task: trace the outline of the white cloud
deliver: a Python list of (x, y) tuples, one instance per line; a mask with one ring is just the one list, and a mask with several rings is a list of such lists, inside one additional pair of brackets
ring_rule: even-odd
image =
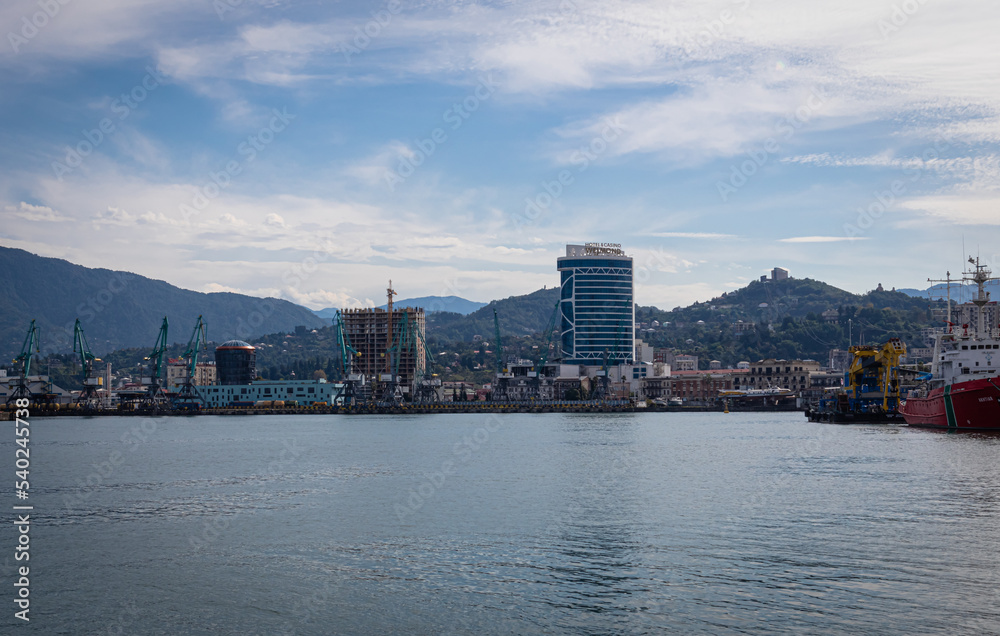
[(729, 240), (738, 238), (738, 235), (720, 233), (700, 232), (654, 232), (647, 235), (662, 238), (679, 238), (696, 239), (719, 240)]
[(851, 236), (800, 236), (780, 239), (777, 241), (785, 243), (825, 243), (862, 240), (867, 240), (871, 237)]
[(961, 225), (984, 225), (995, 226), (1000, 225), (1000, 193), (993, 193), (932, 195), (916, 197), (901, 202), (900, 207), (910, 210), (924, 213), (934, 218)]
[(3, 208), (18, 217), (33, 222), (62, 222), (69, 221), (70, 219), (49, 207), (32, 205), (22, 201), (17, 206), (9, 205)]
[(264, 226), (275, 228), (282, 229), (286, 227), (284, 219), (279, 215), (275, 213), (269, 213), (265, 218), (263, 222)]

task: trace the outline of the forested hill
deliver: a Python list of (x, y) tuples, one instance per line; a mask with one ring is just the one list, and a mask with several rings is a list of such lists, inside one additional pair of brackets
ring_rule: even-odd
[(471, 341), (474, 335), (480, 335), (489, 340), (493, 340), (494, 328), (494, 309), (496, 312), (502, 337), (511, 336), (524, 336), (543, 332), (549, 323), (559, 297), (559, 288), (547, 288), (522, 296), (514, 296), (501, 300), (492, 301), (484, 307), (464, 316), (454, 312), (435, 312), (427, 316), (427, 336), (442, 342)]
[(754, 281), (745, 287), (704, 302), (697, 302), (687, 307), (669, 311), (647, 308), (661, 320), (691, 322), (699, 320), (762, 321), (770, 323), (779, 322), (786, 317), (804, 318), (812, 314), (821, 316), (824, 311), (852, 306), (856, 308), (870, 307), (906, 312), (924, 312), (930, 304), (928, 300), (893, 291), (872, 291), (861, 295), (851, 293), (820, 281), (790, 278), (777, 281)]
[(187, 342), (199, 315), (203, 315), (209, 338), (218, 342), (237, 337), (244, 339), (275, 332), (294, 330), (295, 326), (319, 327), (329, 323), (305, 308), (286, 301), (272, 298), (264, 299), (233, 293), (198, 293), (128, 272), (86, 268), (60, 259), (40, 257), (23, 250), (0, 247), (0, 356), (8, 361), (20, 353), (31, 319), (39, 326), (43, 352), (72, 351), (73, 326), (78, 317), (81, 321), (91, 348), (96, 355), (127, 347), (153, 347), (164, 316), (169, 317), (169, 342)]
[(911, 348), (926, 345), (920, 333), (925, 327), (942, 326), (931, 317), (931, 301), (892, 291), (872, 291), (860, 296), (812, 279), (789, 279), (778, 281), (755, 281), (746, 287), (707, 301), (668, 311), (650, 307), (637, 307), (636, 322), (645, 323), (641, 328), (641, 338), (653, 345), (699, 356), (703, 369), (713, 358), (730, 367), (740, 361), (752, 361), (769, 358), (814, 359), (826, 363), (830, 349), (845, 349), (851, 344), (879, 344), (891, 337), (899, 337)]

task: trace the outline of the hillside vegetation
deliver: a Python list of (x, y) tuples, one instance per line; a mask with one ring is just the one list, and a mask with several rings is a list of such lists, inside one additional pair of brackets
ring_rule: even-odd
[(22, 250), (0, 247), (0, 296), (4, 301), (0, 317), (0, 359), (9, 360), (20, 353), (31, 319), (39, 326), (43, 352), (72, 352), (73, 325), (80, 318), (92, 351), (98, 355), (126, 347), (145, 346), (152, 347), (164, 316), (168, 316), (170, 342), (187, 342), (199, 315), (203, 315), (209, 337), (220, 342), (232, 338), (245, 339), (302, 325), (311, 328), (329, 324), (305, 308), (286, 301), (272, 298), (263, 299), (234, 293), (198, 293), (128, 272), (86, 268), (60, 259), (40, 257)]

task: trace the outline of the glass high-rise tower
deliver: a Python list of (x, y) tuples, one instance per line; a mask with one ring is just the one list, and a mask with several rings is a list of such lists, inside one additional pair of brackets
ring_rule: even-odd
[(566, 256), (558, 258), (557, 267), (561, 274), (561, 343), (562, 363), (601, 366), (607, 353), (608, 364), (632, 363), (634, 359), (634, 326), (633, 259), (626, 255), (619, 244), (589, 243), (585, 245), (567, 245)]

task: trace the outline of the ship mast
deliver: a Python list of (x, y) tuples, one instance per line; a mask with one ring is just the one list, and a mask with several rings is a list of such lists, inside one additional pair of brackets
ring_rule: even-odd
[[(974, 272), (964, 272), (964, 280), (968, 280), (977, 284), (978, 289), (977, 296), (970, 301), (978, 307), (978, 317), (976, 335), (979, 339), (983, 337), (985, 316), (984, 311), (985, 305), (989, 302), (990, 294), (984, 290), (985, 283), (998, 278), (991, 277), (991, 271), (984, 265), (980, 265), (978, 256), (975, 258), (969, 257), (968, 262), (976, 267)], [(993, 328), (991, 324), (987, 337), (993, 337)]]
[(950, 277), (950, 270), (946, 274), (946, 279), (927, 279), (928, 282), (935, 283), (946, 282), (947, 313), (946, 322), (950, 333), (951, 329), (951, 313), (950, 290), (952, 280)]

